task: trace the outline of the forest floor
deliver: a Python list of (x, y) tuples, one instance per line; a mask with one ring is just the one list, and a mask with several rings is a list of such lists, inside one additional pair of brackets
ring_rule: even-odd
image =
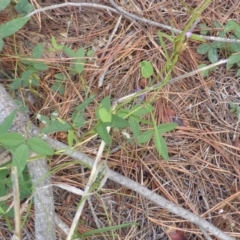
[[(109, 168), (141, 184), (159, 195), (207, 220), (215, 226), (236, 239), (240, 239), (240, 216), (239, 212), (240, 202), (240, 141), (239, 120), (236, 113), (231, 112), (230, 103), (240, 104), (240, 90), (239, 77), (235, 77), (238, 69), (234, 67), (229, 70), (223, 64), (205, 77), (200, 73), (165, 86), (159, 90), (146, 94), (143, 101), (147, 101), (154, 95), (154, 113), (157, 123), (177, 122), (179, 126), (174, 131), (164, 134), (169, 154), (169, 161), (164, 161), (157, 153), (153, 141), (140, 145), (128, 143), (121, 132), (113, 131), (111, 135), (112, 145), (108, 151), (104, 152), (102, 159), (106, 159)], [(45, 46), (43, 61), (49, 66), (47, 71), (41, 72), (39, 86), (35, 88), (19, 87), (21, 95), (30, 110), (32, 121), (41, 128), (42, 126), (36, 118), (37, 113), (49, 117), (53, 111), (57, 110), (61, 119), (68, 122), (71, 118), (73, 109), (90, 96), (96, 93), (95, 104), (87, 106), (84, 117), (89, 124), (79, 130), (79, 136), (93, 126), (97, 104), (105, 97), (109, 95), (112, 101), (162, 81), (165, 75), (163, 74), (152, 80), (141, 78), (139, 63), (145, 59), (153, 64), (155, 76), (165, 66), (166, 57), (158, 36), (158, 31), (173, 35), (170, 31), (138, 21), (134, 22), (122, 16), (103, 9), (87, 7), (63, 7), (35, 15), (4, 47), (3, 53), (14, 56), (31, 56), (32, 50), (39, 42)], [(176, 231), (189, 240), (202, 240), (207, 239), (197, 226), (161, 208), (138, 194), (108, 180), (100, 193), (92, 196), (85, 206), (80, 219), (78, 230), (80, 234), (102, 227), (119, 226), (124, 223), (137, 223), (137, 225), (118, 229), (81, 239), (172, 239), (170, 232)], [(184, 29), (191, 16), (190, 10), (202, 4), (202, 0), (174, 1), (118, 0), (118, 5), (127, 11), (150, 20), (179, 29)], [(231, 0), (225, 1), (212, 0), (210, 5), (204, 10), (193, 32), (200, 35), (200, 24), (204, 23), (208, 28), (208, 34), (216, 37), (228, 20), (233, 20), (240, 24), (240, 2)], [(79, 164), (74, 164), (71, 159), (65, 156), (54, 156), (49, 162), (53, 183), (64, 183), (84, 190), (90, 171)], [(177, 63), (171, 74), (172, 78), (194, 71), (202, 64), (210, 65), (207, 54), (199, 54), (197, 48), (201, 43), (195, 40), (187, 39), (182, 50), (179, 54)], [(64, 53), (50, 51), (52, 35), (58, 43), (75, 50), (82, 47), (86, 50), (93, 49), (94, 55), (88, 59), (83, 72), (79, 75), (71, 76), (68, 71), (69, 61)], [(81, 197), (65, 190), (54, 187), (55, 206), (58, 216), (70, 227)], [(88, 140), (77, 149), (95, 159), (100, 144), (99, 137)], [(20, 63), (16, 69), (17, 57), (2, 62), (5, 71), (18, 76), (24, 68)], [(29, 236), (34, 236), (34, 211), (31, 210), (24, 226), (25, 239)], [(67, 77), (63, 84), (64, 90), (61, 95), (50, 87), (56, 83), (54, 75), (58, 73), (65, 73)], [(51, 135), (57, 140), (67, 143), (67, 133), (62, 132)], [(35, 7), (44, 7), (60, 2), (53, 0), (46, 0), (38, 4), (34, 1)], [(169, 55), (172, 50), (172, 42), (164, 39)], [(111, 6), (108, 0), (87, 1)], [(219, 59), (227, 58), (227, 52), (218, 50)], [(65, 234), (59, 230), (57, 239), (66, 239)], [(99, 79), (106, 69), (102, 85), (99, 88)], [(4, 82), (6, 87), (13, 82), (6, 78)], [(109, 39), (116, 25), (117, 30), (108, 44)], [(34, 101), (29, 100), (29, 90)], [(216, 28), (215, 22), (219, 23), (220, 28)], [(7, 237), (1, 228), (2, 236)], [(8, 12), (4, 18), (9, 18)]]

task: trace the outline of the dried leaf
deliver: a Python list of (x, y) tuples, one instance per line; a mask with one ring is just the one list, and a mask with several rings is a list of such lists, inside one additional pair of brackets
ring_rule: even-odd
[(182, 126), (187, 127), (189, 126), (189, 122), (188, 121), (181, 118), (177, 116), (176, 112), (173, 110), (168, 106), (164, 102), (162, 99), (158, 99), (155, 104), (155, 117), (156, 119), (158, 124), (163, 123), (175, 123), (179, 125), (177, 126)]
[(166, 231), (167, 234), (170, 240), (186, 240), (186, 238), (183, 233), (184, 232), (182, 232), (179, 230), (177, 230), (175, 224), (173, 226), (169, 227), (168, 228)]
[(147, 80), (146, 78), (141, 78), (139, 82), (139, 84), (141, 88), (141, 89), (145, 89), (147, 86), (148, 81)]
[(186, 240), (186, 239), (182, 232), (178, 230), (173, 230), (173, 231), (168, 233), (168, 237), (169, 235), (170, 240)]

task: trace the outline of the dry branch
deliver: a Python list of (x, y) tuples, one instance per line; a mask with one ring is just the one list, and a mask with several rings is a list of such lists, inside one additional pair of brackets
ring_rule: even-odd
[[(35, 218), (35, 240), (52, 240), (56, 239), (55, 233), (54, 210), (54, 205), (52, 189), (50, 180), (48, 167), (47, 163), (45, 159), (37, 159), (39, 160), (32, 161), (27, 164), (31, 178), (32, 184), (34, 188), (34, 196)], [(34, 127), (30, 123), (28, 116), (22, 113), (18, 112), (15, 119), (10, 131), (15, 132), (22, 134), (25, 138), (34, 136), (32, 131)], [(7, 116), (15, 109), (17, 108), (13, 100), (9, 95), (0, 83), (0, 124), (4, 121)], [(43, 187), (47, 185), (49, 187)]]
[[(176, 214), (181, 217), (197, 225), (222, 240), (234, 240), (234, 239), (217, 228), (210, 223), (196, 215), (185, 209), (169, 201), (168, 200), (144, 187), (138, 183), (111, 170), (108, 170), (108, 178), (113, 181), (122, 185), (138, 193), (142, 196), (151, 201), (155, 203), (159, 206), (167, 210), (172, 213)], [(74, 150), (69, 150), (69, 147), (66, 145), (50, 138), (46, 136), (46, 142), (48, 142), (54, 149), (63, 151), (62, 153), (72, 157), (72, 158), (93, 166), (94, 160), (82, 153)]]

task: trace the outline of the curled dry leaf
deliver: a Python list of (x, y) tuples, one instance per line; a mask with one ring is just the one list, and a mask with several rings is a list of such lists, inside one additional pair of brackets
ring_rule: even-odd
[(161, 99), (157, 99), (155, 106), (155, 116), (157, 120), (158, 124), (161, 123), (170, 123), (172, 122), (178, 124), (178, 126), (182, 126), (186, 127), (190, 125), (189, 124), (188, 121), (181, 118), (177, 116), (176, 112), (170, 108), (171, 107), (167, 106), (168, 105), (163, 103), (165, 102)]
[(172, 226), (167, 228), (166, 233), (168, 236), (170, 240), (186, 240), (186, 238), (183, 233), (184, 232), (182, 232), (179, 230), (177, 230), (175, 224)]
[(148, 82), (146, 78), (141, 78), (139, 82), (139, 84), (141, 88), (142, 89), (146, 88), (148, 83)]
[(169, 239), (172, 240), (186, 240), (186, 239), (182, 232), (178, 230), (173, 230), (173, 231), (168, 233)]

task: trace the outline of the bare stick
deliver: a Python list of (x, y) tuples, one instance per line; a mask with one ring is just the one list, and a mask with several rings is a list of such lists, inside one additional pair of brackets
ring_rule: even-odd
[[(27, 15), (26, 16), (26, 17), (30, 17), (38, 13), (43, 12), (54, 9), (68, 6), (83, 7), (89, 7), (103, 9), (119, 14), (123, 15), (124, 16), (132, 21), (135, 20), (146, 23), (146, 24), (159, 27), (163, 29), (165, 29), (177, 34), (180, 34), (182, 31), (178, 29), (153, 21), (149, 20), (145, 18), (139, 17), (124, 10), (117, 5), (113, 0), (109, 0), (110, 2), (116, 9), (104, 5), (92, 3), (74, 3), (70, 2), (61, 4), (57, 4), (35, 10)], [(215, 37), (202, 35), (192, 34), (192, 36), (196, 36), (203, 39), (212, 41), (216, 41), (230, 43), (240, 43), (240, 40)]]
[(144, 89), (141, 91), (133, 93), (130, 94), (120, 98), (116, 101), (117, 103), (118, 104), (126, 101), (134, 97), (140, 96), (145, 94), (148, 92), (156, 90), (162, 87), (166, 84), (172, 84), (176, 82), (184, 79), (206, 70), (208, 70), (214, 67), (227, 63), (228, 59), (224, 59), (217, 62), (218, 63), (211, 64), (207, 66), (193, 71), (179, 76), (175, 78), (173, 78), (166, 82), (161, 82), (150, 87), (148, 87)]
[(15, 166), (13, 166), (12, 169), (12, 175), (13, 187), (14, 205), (14, 212), (15, 226), (15, 230), (14, 237), (19, 240), (21, 239), (21, 228), (20, 205), (19, 185), (18, 180), (17, 167)]
[[(178, 34), (182, 33), (182, 31), (178, 29), (171, 27), (170, 26), (155, 22), (142, 17), (137, 17), (139, 16), (130, 13), (119, 7), (114, 1), (115, 0), (109, 0), (112, 5), (119, 11), (119, 13), (130, 19), (139, 20), (137, 21), (143, 22), (149, 25), (160, 27), (160, 28), (168, 30), (174, 33)], [(240, 40), (233, 39), (229, 39), (217, 37), (206, 36), (204, 35), (192, 34), (192, 36), (197, 36), (201, 38), (206, 40), (224, 42), (233, 43), (240, 43)]]
[[(217, 228), (207, 221), (187, 210), (169, 201), (163, 197), (155, 193), (144, 187), (138, 183), (111, 170), (108, 170), (108, 178), (119, 184), (136, 192), (143, 196), (147, 199), (153, 202), (159, 206), (195, 224), (209, 232), (218, 238), (222, 240), (234, 240), (234, 239), (219, 229)], [(94, 160), (82, 153), (77, 151), (72, 150), (66, 145), (50, 138), (45, 136), (45, 141), (51, 145), (55, 150), (58, 150), (67, 155), (72, 157), (72, 158), (89, 165), (93, 166)]]
[[(119, 16), (121, 17), (119, 17), (114, 29), (111, 34), (107, 43), (104, 49), (108, 49), (108, 47), (110, 44), (118, 28), (122, 18), (122, 15)], [(103, 80), (105, 76), (108, 69), (107, 67), (103, 72), (99, 78), (98, 85), (98, 87), (101, 87), (103, 83)], [(105, 54), (104, 52), (101, 57), (102, 59), (105, 55)], [(113, 56), (110, 61), (109, 60), (108, 65), (111, 63)]]
[[(35, 187), (34, 199), (35, 215), (35, 240), (55, 240), (56, 238), (54, 216), (54, 204), (53, 197), (52, 188), (50, 184), (49, 172), (47, 163), (45, 159), (37, 159), (39, 160), (32, 161), (28, 163), (28, 169), (31, 176), (32, 185)], [(10, 129), (10, 131), (17, 132), (21, 134), (26, 137), (33, 136), (32, 131), (34, 127), (31, 125), (28, 117), (22, 113), (18, 112)], [(16, 104), (10, 96), (5, 90), (3, 86), (0, 83), (0, 125), (10, 113), (17, 108)], [(47, 188), (42, 188), (47, 185)], [(41, 179), (45, 176), (43, 180)]]

